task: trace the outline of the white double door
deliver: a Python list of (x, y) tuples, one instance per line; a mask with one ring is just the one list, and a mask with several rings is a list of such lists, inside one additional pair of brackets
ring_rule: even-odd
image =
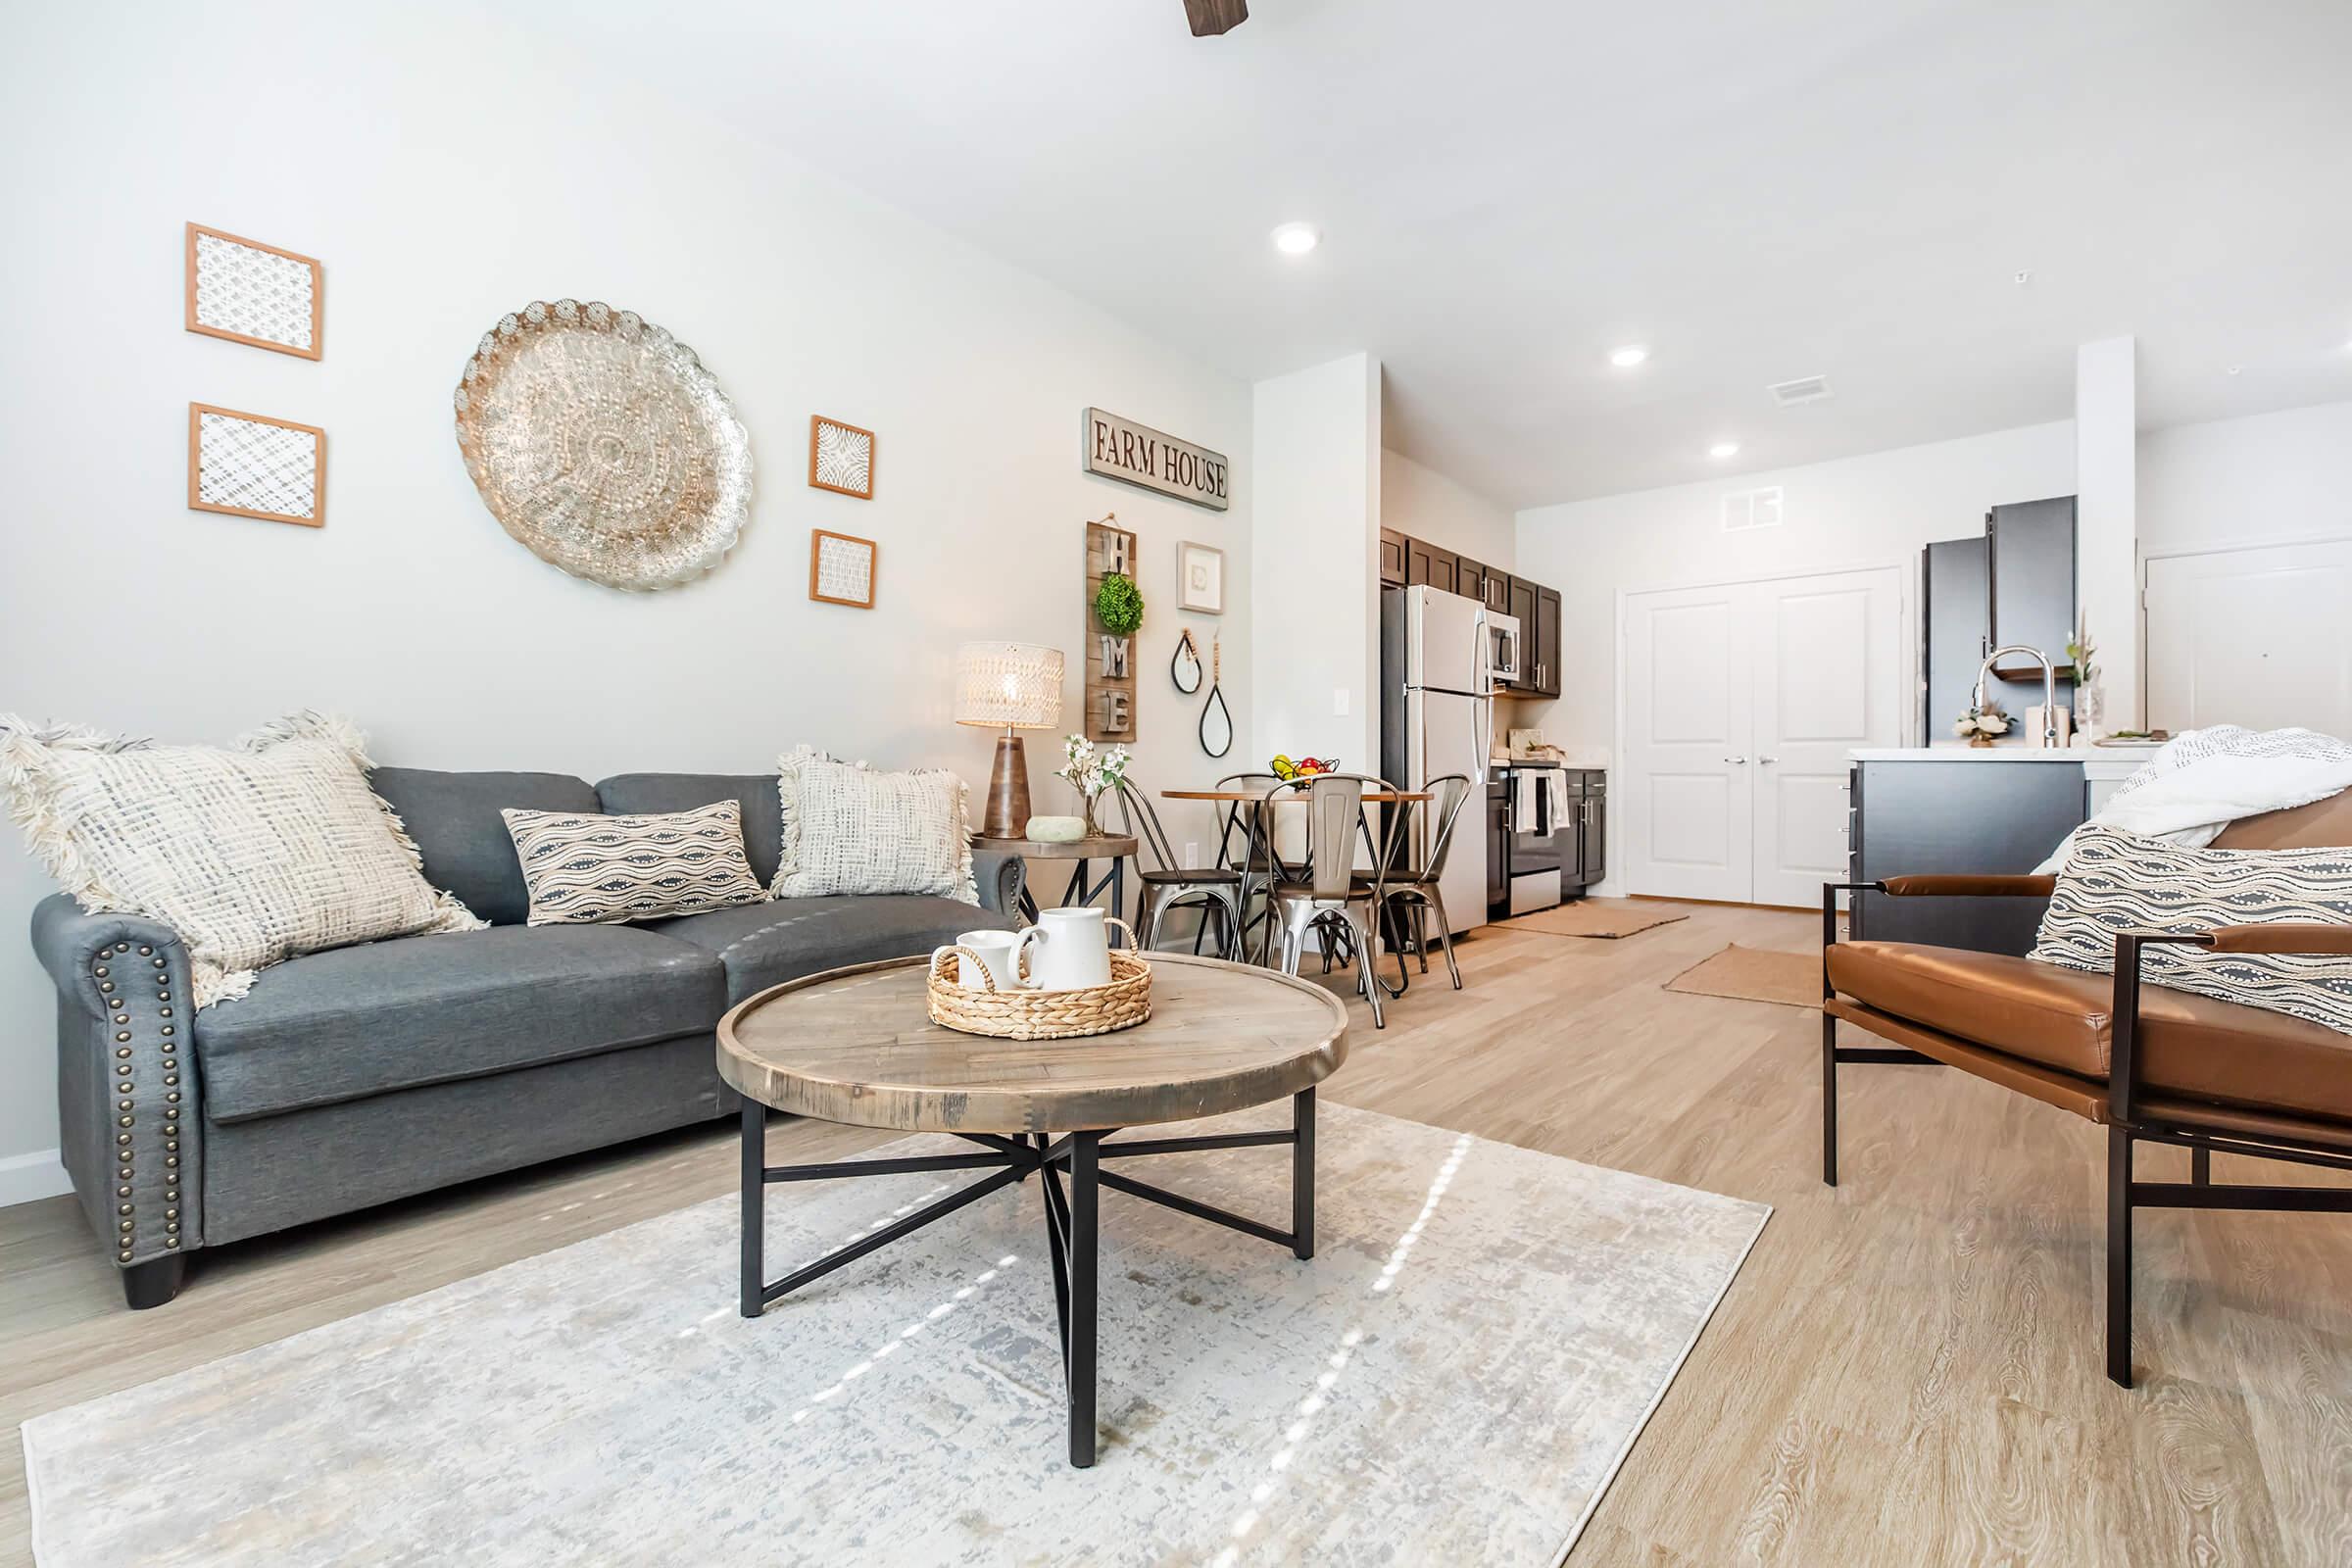
[(1849, 750), (1901, 744), (1904, 674), (1901, 572), (1885, 568), (1628, 595), (1623, 624), (1621, 708), (1624, 753), (1613, 792), (1621, 825), (1619, 855), (1629, 892), (1726, 902), (1816, 906), (1824, 880), (1842, 880), (1847, 869)]

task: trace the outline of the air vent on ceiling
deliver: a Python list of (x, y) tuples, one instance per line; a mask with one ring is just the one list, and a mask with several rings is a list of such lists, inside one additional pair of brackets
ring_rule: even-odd
[(1799, 378), (1769, 386), (1767, 390), (1779, 406), (1788, 407), (1825, 400), (1833, 395), (1825, 376), (1817, 375)]
[(1782, 521), (1783, 492), (1778, 485), (1745, 491), (1726, 492), (1721, 499), (1721, 527), (1728, 532), (1780, 526)]

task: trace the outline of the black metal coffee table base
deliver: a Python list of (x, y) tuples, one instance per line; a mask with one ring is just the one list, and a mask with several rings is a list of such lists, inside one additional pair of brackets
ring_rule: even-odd
[[(741, 1314), (756, 1319), (771, 1301), (1006, 1187), (1040, 1174), (1064, 1366), (1069, 1425), (1069, 1463), (1088, 1468), (1096, 1457), (1097, 1268), (1100, 1190), (1109, 1188), (1289, 1249), (1300, 1260), (1313, 1256), (1314, 1088), (1295, 1094), (1290, 1130), (1109, 1142), (1115, 1130), (1026, 1137), (959, 1133), (985, 1152), (786, 1166), (765, 1165), (765, 1107), (746, 1098), (742, 1112), (742, 1203)], [(771, 1283), (762, 1269), (764, 1188), (771, 1183), (891, 1175), (986, 1168), (991, 1174)], [(1102, 1161), (1196, 1151), (1286, 1145), (1292, 1149), (1292, 1212), (1290, 1229), (1284, 1230), (1102, 1168)]]

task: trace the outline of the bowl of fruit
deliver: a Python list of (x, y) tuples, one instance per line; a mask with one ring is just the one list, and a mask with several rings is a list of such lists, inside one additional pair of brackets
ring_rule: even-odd
[(1339, 760), (1308, 757), (1295, 760), (1286, 755), (1278, 754), (1270, 760), (1269, 767), (1276, 777), (1285, 782), (1335, 772), (1339, 767)]

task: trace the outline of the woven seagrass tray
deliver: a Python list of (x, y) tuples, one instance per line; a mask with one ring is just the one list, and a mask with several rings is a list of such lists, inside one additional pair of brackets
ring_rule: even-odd
[[(1110, 952), (1111, 981), (1101, 986), (1065, 990), (999, 989), (976, 954), (958, 945), (941, 949), (933, 957), (927, 984), (929, 1014), (936, 1024), (964, 1033), (1016, 1040), (1074, 1038), (1113, 1032), (1142, 1024), (1152, 1016), (1151, 967), (1135, 950), (1133, 933), (1122, 920), (1108, 921), (1127, 933), (1129, 948)], [(983, 988), (969, 990), (960, 984), (961, 965), (968, 963), (983, 974)]]

